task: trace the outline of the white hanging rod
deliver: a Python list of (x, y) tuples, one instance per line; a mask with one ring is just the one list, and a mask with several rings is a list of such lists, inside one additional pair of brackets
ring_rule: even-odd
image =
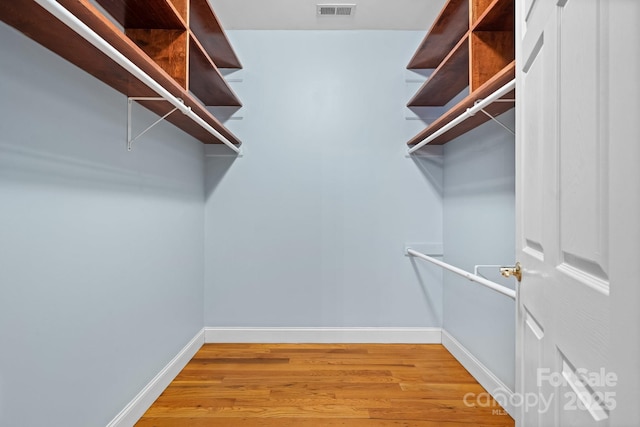
[(516, 299), (516, 292), (513, 290), (474, 274), (468, 272), (452, 265), (441, 261), (437, 259), (409, 248), (405, 251), (410, 255), (427, 261), (437, 265), (445, 269), (453, 272), (471, 281), (473, 281), (509, 297), (514, 300)]
[(418, 150), (427, 144), (475, 114), (479, 112), (487, 106), (499, 100), (499, 98), (503, 96), (515, 88), (515, 78), (485, 98), (479, 101), (456, 118), (408, 150), (408, 153), (411, 154)]
[(63, 7), (55, 0), (36, 0), (34, 1), (106, 55), (128, 71), (137, 78), (184, 114), (210, 133), (235, 152), (240, 154), (240, 149), (195, 113), (179, 99), (173, 95), (141, 69), (101, 37), (69, 11)]

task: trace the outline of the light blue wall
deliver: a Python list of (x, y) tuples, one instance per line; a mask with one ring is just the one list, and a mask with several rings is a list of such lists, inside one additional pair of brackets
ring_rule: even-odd
[[(445, 146), (444, 167), (437, 150), (427, 157), (407, 158), (404, 142), (420, 130), (422, 123), (406, 119), (407, 73), (404, 67), (424, 34), (420, 32), (380, 31), (315, 32), (237, 31), (228, 34), (246, 69), (229, 75), (245, 105), (227, 125), (245, 142), (245, 157), (214, 156), (203, 160), (203, 146), (168, 124), (161, 124), (138, 142), (132, 153), (125, 150), (126, 98), (0, 23), (0, 51), (12, 60), (0, 63), (0, 344), (0, 425), (104, 425), (204, 326), (443, 326), (511, 387), (513, 374), (513, 303), (446, 275), (444, 295), (440, 270), (403, 256), (405, 243), (445, 243), (446, 261), (471, 269), (476, 262), (499, 263), (513, 261), (513, 150), (503, 131), (489, 124)], [(139, 108), (135, 113), (138, 129), (156, 117)], [(215, 147), (211, 152), (224, 153), (225, 147)]]
[[(131, 154), (126, 149), (126, 98), (5, 25), (0, 24), (0, 132), (0, 426), (51, 426), (81, 427), (106, 425), (202, 327), (203, 261), (203, 146), (170, 125), (162, 124), (140, 140)], [(155, 116), (139, 108), (135, 113), (138, 128), (153, 121)]]
[(405, 66), (424, 33), (418, 32), (384, 31), (231, 31), (229, 36), (244, 65), (244, 70), (229, 77), (243, 81), (233, 86), (246, 106), (235, 115), (243, 118), (226, 123), (245, 143), (245, 156), (234, 161), (226, 157), (207, 158), (205, 325), (210, 326), (441, 326), (441, 272), (403, 256), (404, 242), (442, 242), (442, 173), (439, 161), (426, 159), (419, 168), (406, 154), (405, 141), (420, 129), (421, 123), (406, 120)]
[[(513, 264), (515, 252), (515, 200), (514, 137), (494, 123), (489, 122), (444, 145), (444, 261), (472, 272), (475, 264)], [(504, 383), (513, 390), (515, 379), (515, 303), (511, 299), (451, 273), (444, 275), (444, 329), (469, 350)], [(503, 279), (496, 270), (484, 270), (487, 278), (514, 289), (515, 279)], [(498, 118), (513, 129), (514, 125), (513, 109)]]

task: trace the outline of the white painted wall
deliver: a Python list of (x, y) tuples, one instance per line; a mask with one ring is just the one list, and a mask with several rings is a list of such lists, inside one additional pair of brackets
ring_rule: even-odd
[(296, 326), (300, 327), (381, 326), (441, 326), (441, 272), (403, 256), (404, 242), (442, 242), (442, 164), (432, 159), (423, 161), (420, 167), (406, 156), (404, 142), (421, 128), (421, 122), (405, 120), (405, 66), (422, 37), (422, 32), (360, 31), (230, 31), (229, 36), (244, 65), (243, 71), (231, 74), (229, 78), (244, 80), (233, 86), (246, 106), (235, 114), (243, 120), (231, 120), (226, 123), (245, 143), (246, 155), (238, 160), (215, 156), (207, 159), (205, 326)]
[[(171, 125), (162, 124), (140, 140), (132, 153), (126, 151), (126, 98), (5, 25), (0, 23), (0, 50), (4, 58), (0, 68), (0, 426), (54, 426), (81, 427), (106, 425), (202, 327), (203, 261), (203, 146)], [(155, 116), (139, 108), (134, 114), (139, 128), (155, 120)]]
[[(515, 168), (514, 137), (495, 123), (489, 122), (444, 145), (444, 261), (472, 272), (475, 264), (494, 264), (513, 265), (515, 253)], [(513, 300), (447, 271), (443, 280), (444, 329), (468, 350), (509, 388), (514, 391), (515, 375), (515, 304)], [(482, 270), (487, 278), (514, 289), (516, 279), (503, 279), (497, 270)], [(510, 110), (498, 118), (510, 128), (514, 128), (514, 110)]]

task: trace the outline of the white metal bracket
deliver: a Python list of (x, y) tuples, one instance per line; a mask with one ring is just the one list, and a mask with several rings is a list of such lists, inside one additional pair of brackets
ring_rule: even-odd
[[(132, 149), (133, 142), (140, 138), (143, 135), (178, 109), (179, 108), (175, 107), (170, 111), (161, 117), (141, 132), (136, 136), (132, 138), (132, 107), (133, 101), (167, 101), (161, 97), (128, 97), (128, 101), (127, 132), (127, 148), (130, 152)], [(190, 110), (190, 106), (186, 108)]]
[[(504, 124), (498, 120), (492, 115), (482, 108), (479, 109), (479, 110), (499, 125), (510, 133), (515, 136), (515, 132)], [(494, 101), (494, 103), (497, 102), (515, 102), (515, 99), (499, 99)], [(477, 100), (474, 105), (476, 105), (483, 100)]]
[(474, 274), (479, 276), (482, 277), (487, 278), (482, 274), (480, 273), (480, 269), (489, 269), (489, 268), (498, 270), (503, 267), (503, 265), (489, 264), (483, 264), (479, 265), (475, 265), (474, 268)]

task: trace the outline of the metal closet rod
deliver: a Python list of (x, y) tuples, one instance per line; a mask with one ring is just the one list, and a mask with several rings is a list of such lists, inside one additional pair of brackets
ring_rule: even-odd
[(190, 107), (185, 105), (183, 101), (173, 95), (111, 45), (102, 38), (74, 15), (54, 0), (35, 0), (38, 4), (117, 63), (124, 68), (163, 98), (183, 113), (226, 145), (236, 153), (240, 153), (240, 149), (237, 147), (219, 132), (192, 111)]
[(445, 269), (453, 272), (471, 281), (475, 282), (509, 297), (514, 300), (516, 299), (516, 292), (513, 290), (479, 276), (466, 271), (447, 263), (441, 261), (437, 259), (411, 249), (409, 247), (406, 251), (408, 254), (435, 264)]
[(410, 155), (441, 135), (445, 133), (465, 120), (479, 112), (515, 88), (515, 78), (487, 97), (479, 101), (473, 106), (469, 108), (462, 114), (434, 133), (407, 151)]

